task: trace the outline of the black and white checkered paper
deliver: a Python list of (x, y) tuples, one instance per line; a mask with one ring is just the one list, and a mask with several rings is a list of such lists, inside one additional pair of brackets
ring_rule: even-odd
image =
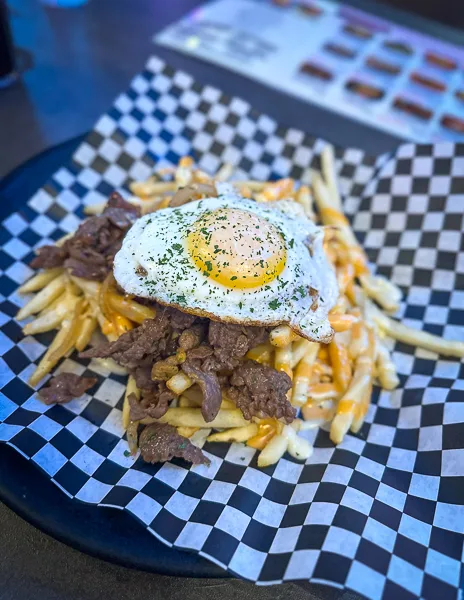
[[(464, 530), (464, 364), (396, 343), (393, 354), (401, 379), (401, 387), (392, 393), (375, 391), (367, 419), (359, 435), (350, 435), (335, 449), (324, 429), (305, 433), (316, 449), (305, 465), (286, 456), (276, 465), (259, 471), (254, 450), (242, 445), (209, 444), (204, 447), (212, 465), (190, 467), (181, 461), (151, 466), (127, 456), (120, 419), (125, 380), (73, 355), (59, 369), (99, 376), (97, 392), (62, 406), (44, 407), (26, 382), (54, 334), (24, 337), (14, 315), (25, 300), (16, 293), (17, 286), (33, 273), (27, 265), (37, 247), (75, 229), (83, 215), (83, 205), (104, 200), (113, 189), (126, 189), (129, 181), (147, 178), (155, 165), (173, 165), (182, 155), (192, 153), (203, 169), (213, 171), (226, 161), (235, 164), (238, 177), (266, 179), (288, 176), (307, 181), (310, 170), (318, 167), (323, 142), (295, 129), (285, 129), (238, 98), (231, 98), (152, 58), (77, 150), (71, 163), (60, 169), (23, 209), (7, 218), (1, 227), (0, 274), (0, 386), (0, 438), (39, 466), (66, 494), (84, 502), (127, 509), (154, 535), (170, 546), (194, 551), (243, 578), (263, 584), (305, 579), (351, 590), (371, 599), (390, 598), (456, 599), (461, 583)], [(399, 316), (408, 324), (453, 339), (464, 339), (464, 145), (444, 144), (432, 146), (403, 145), (392, 155), (373, 158), (356, 149), (337, 150), (337, 166), (349, 216), (377, 271), (390, 277), (406, 292)]]

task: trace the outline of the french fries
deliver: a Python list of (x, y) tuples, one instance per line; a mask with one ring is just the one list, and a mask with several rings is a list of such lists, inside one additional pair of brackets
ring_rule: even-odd
[(26, 318), (41, 311), (54, 300), (64, 292), (67, 280), (66, 274), (61, 273), (47, 284), (24, 306), (19, 311), (16, 317), (18, 321), (24, 320)]
[(160, 419), (146, 418), (141, 421), (142, 424), (148, 424), (156, 422), (167, 423), (176, 427), (182, 426), (204, 428), (214, 428), (221, 429), (243, 427), (249, 424), (239, 409), (227, 410), (220, 409), (214, 420), (208, 423), (204, 421), (200, 409), (194, 408), (169, 408), (167, 412)]
[(212, 442), (224, 442), (228, 443), (233, 442), (245, 442), (254, 436), (258, 434), (258, 425), (254, 423), (249, 423), (251, 424), (240, 427), (234, 428), (212, 434), (207, 438), (207, 441)]
[(359, 431), (361, 425), (368, 408), (372, 386), (375, 344), (373, 330), (368, 330), (369, 344), (367, 351), (359, 356), (356, 361), (352, 380), (348, 389), (339, 402), (336, 410), (336, 414), (331, 424), (330, 435), (331, 440), (336, 444), (341, 443), (345, 434), (355, 422), (355, 430)]
[(184, 373), (181, 371), (169, 379), (166, 383), (167, 387), (176, 395), (180, 395), (185, 392), (188, 388), (192, 386), (193, 384), (192, 380)]
[(292, 393), (292, 404), (298, 407), (304, 405), (307, 399), (310, 386), (313, 368), (319, 348), (319, 343), (311, 343), (305, 354), (296, 367)]
[(269, 339), (271, 345), (281, 348), (288, 346), (292, 342), (298, 340), (299, 336), (291, 330), (291, 328), (286, 325), (282, 325), (273, 329), (270, 334)]
[(51, 269), (47, 269), (41, 272), (34, 276), (23, 284), (17, 291), (21, 294), (25, 294), (35, 292), (40, 290), (59, 276), (63, 272), (63, 268), (53, 268)]
[(140, 397), (140, 391), (137, 387), (134, 377), (130, 374), (127, 384), (124, 398), (122, 416), (122, 421), (123, 427), (126, 431), (129, 426), (131, 420), (130, 417), (130, 406), (128, 398), (132, 394), (136, 395), (137, 401)]
[(278, 371), (282, 371), (286, 373), (293, 380), (293, 376), (292, 361), (293, 360), (292, 353), (292, 345), (291, 343), (286, 346), (282, 348), (277, 348), (275, 354), (275, 369)]
[[(337, 182), (333, 147), (327, 145), (321, 153), (321, 174), (311, 172), (311, 185), (296, 186), (292, 179), (284, 178), (274, 181), (241, 180), (233, 183), (241, 194), (258, 202), (294, 201), (299, 204), (307, 217), (315, 221), (314, 204), (324, 228), (324, 252), (335, 270), (339, 289), (339, 296), (328, 317), (335, 334), (328, 346), (303, 339), (287, 325), (279, 325), (270, 331), (269, 340), (249, 350), (246, 358), (287, 373), (292, 380), (292, 387), (288, 396), (293, 406), (300, 409), (304, 420), (296, 419), (290, 426), (275, 418), (254, 418), (249, 422), (224, 391), (219, 412), (211, 423), (206, 423), (201, 413), (203, 399), (201, 389), (181, 370), (167, 380), (166, 385), (177, 397), (161, 419), (145, 418), (140, 423), (144, 425), (156, 422), (172, 424), (182, 436), (201, 448), (205, 442), (244, 443), (259, 451), (258, 466), (265, 467), (274, 464), (286, 453), (305, 461), (312, 453), (312, 445), (298, 433), (329, 422), (331, 440), (338, 445), (348, 432), (359, 433), (368, 410), (374, 383), (378, 381), (383, 389), (391, 390), (399, 385), (399, 379), (385, 337), (451, 357), (464, 358), (464, 342), (447, 340), (406, 326), (383, 313), (396, 313), (401, 303), (401, 289), (386, 278), (368, 273), (367, 258), (344, 214)], [(19, 288), (21, 294), (36, 293), (18, 313), (18, 321), (36, 315), (23, 329), (26, 336), (58, 329), (53, 341), (30, 378), (31, 385), (36, 385), (70, 352), (86, 348), (98, 327), (110, 341), (157, 315), (154, 309), (120, 293), (111, 274), (101, 283), (72, 276), (63, 268), (42, 270)], [(214, 176), (196, 168), (191, 156), (183, 156), (177, 166), (160, 169), (145, 182), (132, 182), (130, 201), (139, 207), (142, 214), (148, 214), (185, 200), (179, 197), (180, 188), (187, 188), (197, 197), (214, 192), (216, 183), (228, 181), (233, 175), (233, 166), (225, 163)], [(122, 421), (131, 452), (137, 452), (137, 424), (130, 420), (129, 396), (133, 392), (138, 399), (141, 395), (131, 374), (128, 379), (122, 410)], [(85, 207), (86, 214), (101, 214), (106, 203)], [(71, 234), (56, 243), (60, 246)]]
[(127, 298), (115, 293), (110, 293), (109, 298), (110, 307), (118, 313), (130, 320), (140, 324), (147, 319), (153, 319), (156, 314), (155, 310), (147, 306), (140, 304), (129, 298)]
[(80, 330), (75, 343), (76, 350), (80, 352), (84, 350), (90, 342), (93, 334), (97, 327), (97, 318), (91, 315), (87, 315), (82, 317), (82, 322)]

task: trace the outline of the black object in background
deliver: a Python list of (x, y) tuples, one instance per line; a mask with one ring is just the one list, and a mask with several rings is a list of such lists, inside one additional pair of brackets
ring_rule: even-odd
[[(380, 0), (380, 3), (394, 6), (396, 8), (401, 9), (432, 20), (440, 22), (459, 29), (464, 29), (464, 3), (460, 0)], [(378, 1), (373, 1), (372, 4), (378, 4)], [(375, 13), (375, 6), (373, 11)]]
[(15, 67), (15, 62), (13, 42), (9, 20), (8, 9), (5, 0), (0, 0), (0, 88), (5, 87), (17, 79), (17, 75)]

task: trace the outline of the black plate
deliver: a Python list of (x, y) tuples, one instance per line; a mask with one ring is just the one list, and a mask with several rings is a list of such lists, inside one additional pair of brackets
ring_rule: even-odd
[[(14, 449), (2, 443), (0, 447), (0, 500), (26, 520), (49, 535), (79, 550), (118, 564), (173, 576), (220, 578), (229, 576), (224, 570), (195, 554), (171, 549), (159, 541), (126, 512), (90, 505), (68, 497), (34, 464), (27, 460)], [(32, 159), (8, 175), (0, 185), (0, 220), (17, 210), (42, 186), (54, 171), (67, 162), (83, 138), (79, 137), (47, 151)]]

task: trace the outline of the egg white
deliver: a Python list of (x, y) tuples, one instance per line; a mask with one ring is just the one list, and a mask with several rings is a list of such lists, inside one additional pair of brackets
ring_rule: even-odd
[[(138, 219), (125, 237), (121, 250), (116, 254), (114, 262), (114, 277), (126, 293), (155, 300), (162, 304), (176, 306), (182, 311), (209, 317), (214, 320), (252, 325), (267, 325), (288, 324), (303, 337), (325, 342), (331, 338), (332, 331), (327, 318), (329, 311), (337, 301), (338, 291), (335, 274), (323, 251), (323, 230), (308, 219), (299, 205), (291, 200), (265, 204), (242, 198), (226, 188), (217, 198), (209, 198), (189, 203), (177, 208), (166, 208)], [(229, 288), (208, 277), (196, 266), (187, 249), (187, 236), (193, 225), (206, 211), (213, 211), (221, 208), (236, 208), (247, 211), (267, 220), (278, 228), (284, 239), (287, 252), (286, 264), (281, 274), (268, 284), (249, 289)], [(311, 310), (312, 299), (309, 293), (310, 286), (319, 292), (319, 304), (315, 312)], [(307, 245), (307, 239), (311, 240), (312, 256)]]

